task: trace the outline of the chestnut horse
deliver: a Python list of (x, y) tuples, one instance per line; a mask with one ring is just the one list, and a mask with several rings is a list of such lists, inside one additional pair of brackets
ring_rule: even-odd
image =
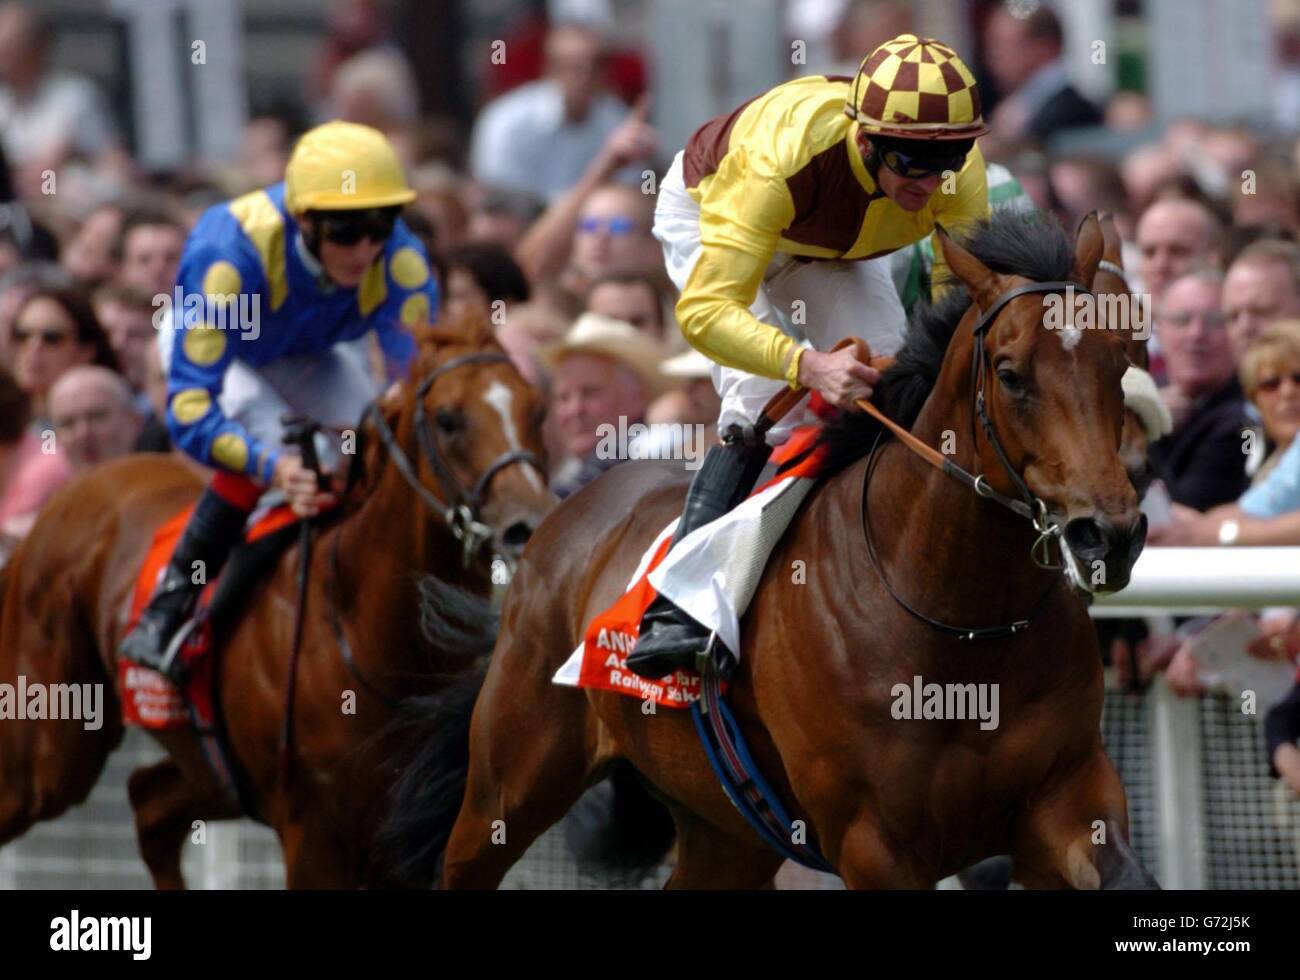
[[(540, 429), (543, 405), (480, 322), (421, 329), (411, 378), (383, 400), (359, 427), (353, 484), (338, 510), (316, 522), (297, 680), (291, 767), (279, 764), (300, 554), (293, 546), (278, 557), (229, 623), (217, 623), (217, 679), (231, 752), (243, 773), (255, 813), (278, 832), (290, 887), (344, 887), (383, 881), (367, 845), (385, 807), (391, 772), (382, 763), (394, 750), (389, 727), (398, 698), (443, 687), (470, 667), (478, 650), (422, 642), (419, 626), (418, 576), (425, 572), (484, 597), (492, 591), (490, 552), (513, 559), (554, 500), (546, 487)], [(144, 555), (158, 526), (197, 496), (203, 484), (190, 465), (152, 455), (115, 461), (72, 483), (51, 500), (5, 572), (0, 611), (0, 680), (106, 683), (109, 722), (93, 733), (72, 721), (32, 721), (0, 725), (0, 843), (84, 800), (122, 731), (114, 679), (125, 609)], [(158, 887), (183, 887), (179, 852), (193, 821), (241, 816), (206, 765), (196, 738), (188, 729), (155, 732), (170, 758), (134, 773), (129, 784), (142, 854)], [(463, 533), (477, 534), (476, 546), (466, 566)], [(345, 665), (344, 645), (355, 660)]]
[[(905, 345), (877, 388), (876, 404), (931, 447), (956, 438), (952, 461), (1005, 497), (1023, 481), (1070, 552), (1071, 577), (1030, 559), (1042, 535), (1028, 520), (934, 468), (895, 439), (868, 455), (879, 424), (854, 414), (829, 435), (832, 466), (779, 542), (741, 623), (740, 665), (728, 697), (758, 765), (801, 827), (850, 887), (927, 887), (992, 854), (1013, 854), (1017, 878), (1030, 887), (1154, 886), (1128, 846), (1125, 792), (1100, 742), (1103, 671), (1087, 609), (1077, 590), (1089, 586), (1080, 564), (1104, 569), (1108, 589), (1123, 588), (1146, 531), (1119, 455), (1125, 339), (1108, 330), (1073, 329), (1073, 308), (1060, 331), (1045, 329), (1046, 296), (1022, 293), (993, 309), (1012, 289), (1035, 282), (1092, 284), (1104, 242), (1095, 216), (1085, 222), (1075, 245), (1042, 218), (1001, 214), (962, 247), (940, 234), (944, 257), (963, 287), (915, 318)], [(673, 888), (768, 887), (783, 858), (767, 848), (728, 801), (711, 770), (687, 712), (662, 708), (652, 714), (634, 697), (555, 686), (550, 679), (578, 643), (588, 622), (619, 595), (648, 545), (680, 509), (685, 481), (676, 471), (647, 461), (619, 466), (551, 512), (528, 544), (502, 610), (499, 639), (472, 715), (466, 773), (451, 779), (456, 760), (402, 776), (403, 786), (437, 775), (447, 798), (429, 803), (431, 817), (464, 790), (454, 827), (427, 825), (430, 854), (445, 839), (441, 884), (450, 888), (494, 888), (511, 865), (614, 759), (628, 759), (669, 805), (678, 831)], [(997, 685), (1001, 720), (989, 731), (973, 720), (905, 720), (895, 717), (896, 688), (919, 677), (926, 683)], [(1029, 628), (981, 642), (965, 643), (936, 624), (968, 628), (1005, 626), (1028, 618)], [(975, 428), (976, 373), (981, 359), (989, 430)], [(863, 518), (868, 516), (876, 561), (870, 561)], [(421, 815), (396, 811), (394, 819), (411, 824)], [(972, 331), (983, 310), (992, 318)]]

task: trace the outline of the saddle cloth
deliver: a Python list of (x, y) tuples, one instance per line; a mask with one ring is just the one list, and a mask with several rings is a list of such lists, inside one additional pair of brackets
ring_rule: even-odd
[[(221, 576), (205, 584), (195, 615), (196, 624), (179, 654), (186, 666), (185, 691), (177, 690), (158, 673), (118, 656), (118, 687), (125, 723), (155, 730), (211, 725), (213, 718), (211, 695), (211, 658), (207, 656), (212, 640), (212, 621), (208, 614)], [(155, 533), (137, 577), (127, 620), (127, 632), (134, 629), (176, 547), (193, 510), (191, 504), (162, 524)], [(252, 544), (296, 523), (297, 519), (287, 504), (279, 504), (254, 515), (245, 533), (244, 545)], [(234, 562), (233, 557), (221, 575), (227, 575)]]
[(594, 617), (585, 630), (583, 640), (551, 680), (557, 685), (606, 690), (673, 708), (688, 708), (700, 695), (700, 676), (694, 671), (679, 671), (658, 680), (639, 677), (626, 669), (626, 657), (634, 647), (645, 609), (661, 593), (722, 641), (738, 657), (740, 649), (739, 623), (759, 582), (771, 552), (819, 476), (826, 457), (825, 447), (814, 445), (822, 427), (815, 425), (798, 428), (789, 440), (775, 451), (772, 458), (779, 466), (777, 474), (728, 513), (690, 533), (668, 552), (677, 519), (664, 528), (643, 556), (624, 594), (608, 609)]

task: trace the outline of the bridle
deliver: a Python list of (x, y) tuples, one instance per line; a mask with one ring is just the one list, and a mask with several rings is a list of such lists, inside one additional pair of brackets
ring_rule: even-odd
[[(1011, 463), (988, 412), (985, 388), (991, 368), (985, 337), (1001, 312), (1011, 301), (1025, 295), (1055, 293), (1071, 290), (1076, 294), (1092, 292), (1072, 281), (1027, 282), (1002, 294), (978, 318), (971, 329), (974, 336), (970, 371), (973, 407), (971, 423), (972, 446), (976, 444), (976, 420), (1015, 489), (1019, 499), (1005, 495), (989, 486), (983, 474), (972, 474), (944, 455), (922, 442), (868, 401), (858, 400), (858, 406), (876, 418), (906, 446), (924, 460), (985, 498), (993, 501), (1032, 523), (1038, 536), (1031, 548), (1031, 557), (1040, 568), (1059, 571), (1064, 564), (1050, 562), (1050, 543), (1062, 534), (1062, 528), (1051, 521), (1045, 502), (1034, 494)], [(877, 435), (864, 476), (861, 507), (862, 528), (872, 566), (894, 600), (911, 615), (934, 628), (968, 642), (1007, 637), (1025, 630), (1047, 602), (1058, 583), (1053, 582), (1027, 617), (1004, 625), (980, 628), (954, 626), (929, 617), (905, 601), (888, 582), (877, 556), (871, 534), (867, 492), (884, 432), (883, 428)]]
[(411, 460), (402, 449), (376, 401), (367, 406), (362, 421), (373, 420), (380, 439), (401, 476), (422, 501), (443, 521), (454, 538), (463, 544), (462, 559), (464, 567), (469, 567), (481, 549), (492, 537), (494, 530), (480, 519), (484, 496), (493, 478), (506, 467), (525, 462), (544, 473), (544, 467), (535, 453), (522, 449), (503, 452), (486, 467), (468, 493), (457, 478), (440, 450), (437, 436), (427, 416), (425, 398), (432, 385), (441, 377), (460, 367), (473, 364), (494, 363), (510, 363), (505, 353), (488, 351), (467, 354), (452, 358), (437, 368), (420, 382), (415, 392), (416, 404), (414, 422), (419, 450), (435, 476), (447, 501), (440, 500), (421, 481)]
[[(454, 538), (463, 543), (462, 562), (467, 568), (493, 533), (491, 527), (479, 519), (484, 495), (493, 477), (511, 464), (528, 463), (545, 472), (540, 459), (533, 453), (522, 449), (500, 453), (481, 474), (470, 491), (466, 492), (440, 452), (436, 435), (428, 419), (424, 400), (432, 385), (442, 376), (457, 368), (471, 364), (509, 363), (509, 356), (499, 352), (477, 352), (452, 358), (424, 378), (417, 387), (414, 420), (419, 451), (429, 464), (449, 502), (438, 499), (420, 480), (414, 464), (401, 447), (376, 401), (369, 403), (361, 420), (373, 419), (380, 439), (403, 479), (426, 505), (441, 518)], [(339, 555), (343, 533), (336, 533), (330, 553), (330, 613), (331, 625), (345, 666), (367, 692), (390, 707), (396, 708), (401, 700), (371, 682), (360, 669), (339, 613)]]

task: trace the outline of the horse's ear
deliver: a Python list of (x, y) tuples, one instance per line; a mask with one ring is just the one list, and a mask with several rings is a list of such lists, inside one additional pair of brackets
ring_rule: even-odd
[(970, 252), (953, 240), (942, 225), (936, 223), (936, 232), (943, 255), (948, 267), (958, 279), (966, 285), (972, 298), (981, 309), (988, 309), (1003, 291), (1002, 278), (986, 266)]
[(426, 370), (424, 364), (435, 354), (439, 341), (438, 335), (435, 327), (424, 320), (408, 326), (408, 328), (415, 341), (416, 347), (416, 361), (420, 366), (421, 371)]
[(1093, 211), (1082, 219), (1077, 230), (1074, 253), (1074, 260), (1070, 276), (1072, 280), (1090, 288), (1105, 249), (1105, 240), (1097, 212)]
[(1123, 265), (1122, 256), (1122, 239), (1113, 213), (1109, 211), (1103, 211), (1098, 214), (1104, 241), (1103, 259), (1111, 262), (1122, 269)]

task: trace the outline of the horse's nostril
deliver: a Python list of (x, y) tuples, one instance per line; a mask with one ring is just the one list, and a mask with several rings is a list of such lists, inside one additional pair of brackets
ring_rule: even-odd
[(509, 526), (502, 535), (502, 543), (508, 547), (521, 549), (526, 545), (534, 530), (532, 525), (522, 520)]
[(1087, 561), (1104, 558), (1107, 552), (1107, 535), (1097, 520), (1092, 518), (1077, 518), (1067, 523), (1064, 534), (1070, 549), (1078, 558)]

